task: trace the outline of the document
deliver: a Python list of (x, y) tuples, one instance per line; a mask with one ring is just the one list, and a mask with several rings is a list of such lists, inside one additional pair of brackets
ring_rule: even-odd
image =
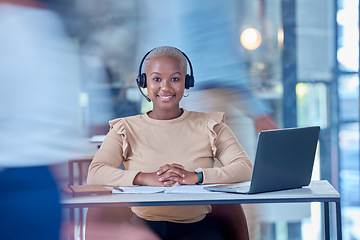
[(178, 184), (171, 187), (156, 187), (144, 186), (124, 187), (120, 187), (122, 186), (116, 187), (119, 189), (113, 189), (112, 192), (118, 194), (124, 194), (128, 193), (137, 194), (145, 194), (166, 193), (172, 194), (197, 193), (208, 193), (213, 194), (213, 192), (204, 189), (204, 187), (214, 186), (214, 184), (208, 185), (182, 185)]

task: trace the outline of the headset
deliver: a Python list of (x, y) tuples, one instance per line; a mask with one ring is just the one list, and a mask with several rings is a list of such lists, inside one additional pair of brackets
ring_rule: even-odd
[[(146, 95), (144, 93), (141, 89), (141, 88), (145, 88), (147, 87), (146, 78), (146, 74), (141, 71), (142, 70), (142, 66), (146, 58), (155, 48), (145, 54), (140, 63), (138, 77), (137, 75), (136, 81), (139, 89), (141, 93), (146, 99), (149, 102), (151, 102), (150, 98)], [(176, 48), (178, 50), (183, 54), (187, 61), (189, 65), (190, 71), (190, 75), (188, 74), (186, 74), (185, 81), (185, 88), (188, 89), (191, 87), (194, 87), (194, 81), (193, 70), (192, 65), (190, 60), (186, 54), (180, 50)]]

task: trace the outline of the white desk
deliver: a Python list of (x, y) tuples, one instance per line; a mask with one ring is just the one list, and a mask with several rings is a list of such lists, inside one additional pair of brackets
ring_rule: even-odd
[(90, 143), (95, 143), (101, 145), (101, 144), (103, 141), (106, 135), (95, 135), (90, 138)]
[(338, 240), (342, 239), (341, 220), (340, 195), (333, 187), (330, 183), (324, 180), (314, 181), (307, 187), (299, 189), (288, 190), (265, 193), (248, 195), (239, 194), (219, 193), (174, 194), (170, 193), (142, 194), (117, 194), (97, 196), (72, 198), (66, 198), (62, 199), (62, 206), (69, 208), (107, 207), (132, 206), (154, 206), (177, 205), (190, 205), (213, 204), (232, 204), (237, 203), (241, 204), (252, 203), (280, 203), (303, 202), (324, 202), (325, 239), (330, 239), (329, 210), (329, 202), (334, 202), (336, 205), (336, 214), (337, 236)]

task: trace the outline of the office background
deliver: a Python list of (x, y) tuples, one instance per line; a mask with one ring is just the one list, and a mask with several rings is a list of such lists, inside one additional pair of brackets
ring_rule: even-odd
[[(236, 50), (242, 58), (249, 77), (248, 82), (249, 89), (259, 98), (267, 102), (272, 110), (272, 116), (279, 127), (290, 127), (318, 125), (322, 128), (313, 174), (313, 179), (326, 179), (341, 193), (342, 202), (343, 238), (347, 240), (360, 239), (360, 185), (359, 142), (359, 2), (355, 0), (242, 0), (237, 2), (235, 9), (238, 13), (235, 25), (238, 37), (238, 45)], [(140, 0), (67, 0), (58, 6), (70, 34), (77, 45), (82, 57), (82, 89), (79, 93), (79, 106), (82, 128), (88, 137), (99, 134), (107, 134), (109, 119), (137, 114), (145, 111), (149, 107), (136, 88), (135, 79), (138, 72), (138, 63), (145, 52), (141, 38), (145, 30), (143, 25), (146, 1)], [(259, 222), (257, 239), (322, 239), (321, 218), (321, 206), (312, 203), (309, 217), (294, 221), (272, 218)], [(177, 26), (169, 20), (163, 22), (163, 27), (170, 28)], [(157, 0), (151, 1), (156, 12)]]

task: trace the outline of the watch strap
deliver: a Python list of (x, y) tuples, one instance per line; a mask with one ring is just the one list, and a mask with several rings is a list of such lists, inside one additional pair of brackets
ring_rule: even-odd
[(199, 177), (199, 182), (198, 180), (197, 184), (202, 184), (203, 182), (203, 172), (201, 171), (196, 171), (196, 173), (197, 173)]

